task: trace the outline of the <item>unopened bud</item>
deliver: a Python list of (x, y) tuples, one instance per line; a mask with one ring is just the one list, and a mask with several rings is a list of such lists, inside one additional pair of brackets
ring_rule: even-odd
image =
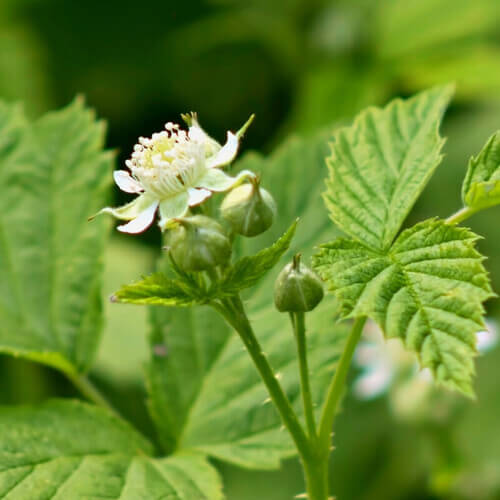
[(182, 269), (186, 271), (201, 271), (211, 269), (217, 266), (224, 265), (229, 261), (231, 254), (231, 245), (221, 225), (211, 218), (201, 215), (195, 215), (195, 216), (179, 219), (176, 226), (169, 230), (166, 235), (167, 245), (176, 264)]
[(226, 196), (221, 205), (221, 215), (231, 226), (234, 232), (249, 237), (256, 236), (266, 231), (272, 225), (276, 212), (276, 204), (270, 193), (261, 187), (259, 178), (254, 178), (248, 183), (239, 186), (234, 189)]
[(311, 269), (300, 262), (300, 253), (294, 257), (292, 262), (286, 265), (279, 275), (275, 283), (274, 294), (274, 300), (277, 309), (282, 312), (305, 312), (313, 310), (321, 301), (324, 295), (322, 282), (319, 278)]

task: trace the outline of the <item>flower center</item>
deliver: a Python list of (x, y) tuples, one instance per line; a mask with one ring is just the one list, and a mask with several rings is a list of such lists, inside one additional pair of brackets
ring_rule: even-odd
[(139, 144), (135, 145), (131, 158), (125, 162), (127, 167), (131, 170), (132, 174), (141, 184), (145, 190), (153, 193), (160, 198), (166, 198), (186, 190), (190, 187), (195, 187), (197, 181), (206, 169), (205, 162), (205, 145), (199, 141), (191, 140), (187, 132), (179, 128), (179, 125), (170, 122), (165, 125), (165, 131), (153, 134), (151, 138), (139, 137)]

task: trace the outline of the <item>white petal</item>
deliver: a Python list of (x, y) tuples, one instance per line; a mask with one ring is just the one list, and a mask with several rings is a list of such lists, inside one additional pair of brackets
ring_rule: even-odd
[(189, 206), (193, 206), (197, 205), (201, 203), (206, 199), (211, 196), (212, 192), (206, 189), (199, 189), (189, 188), (188, 191), (189, 198), (188, 201)]
[(188, 199), (188, 193), (185, 191), (166, 199), (161, 202), (159, 207), (160, 215), (159, 227), (164, 230), (167, 224), (171, 219), (184, 216), (189, 208)]
[(122, 170), (113, 171), (113, 175), (115, 182), (122, 191), (129, 193), (139, 193), (144, 190), (139, 182), (130, 176), (129, 172)]
[(223, 171), (216, 168), (208, 169), (205, 174), (197, 183), (197, 187), (206, 189), (217, 192), (225, 191), (242, 182), (244, 179), (256, 176), (253, 172), (246, 170), (241, 171), (236, 177), (232, 177), (224, 173)]
[(124, 225), (118, 226), (117, 229), (122, 232), (134, 234), (142, 232), (150, 226), (153, 221), (156, 210), (158, 206), (158, 201), (155, 201), (144, 210), (134, 219)]
[(228, 164), (232, 162), (236, 155), (238, 150), (239, 142), (238, 136), (229, 131), (228, 130), (226, 144), (213, 156), (207, 159), (207, 164), (208, 168), (221, 167)]
[(97, 215), (104, 213), (108, 213), (119, 219), (124, 220), (130, 220), (135, 219), (138, 215), (155, 202), (155, 198), (149, 194), (143, 193), (136, 198), (132, 201), (127, 204), (120, 207), (106, 207), (101, 210)]

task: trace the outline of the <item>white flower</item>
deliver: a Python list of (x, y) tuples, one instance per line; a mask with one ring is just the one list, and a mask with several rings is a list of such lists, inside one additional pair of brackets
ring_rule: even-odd
[(98, 213), (109, 213), (117, 218), (130, 222), (117, 227), (121, 232), (138, 233), (143, 231), (152, 224), (157, 209), (160, 215), (159, 226), (163, 231), (171, 219), (184, 216), (190, 207), (200, 204), (214, 192), (220, 192), (228, 190), (246, 178), (254, 176), (251, 171), (242, 171), (235, 177), (228, 176), (220, 168), (232, 162), (237, 154), (240, 139), (252, 121), (253, 115), (236, 134), (228, 131), (226, 144), (222, 146), (203, 131), (198, 122), (195, 114), (182, 115), (189, 127), (188, 131), (182, 130), (177, 124), (167, 123), (163, 132), (153, 134), (151, 138), (140, 137), (130, 159), (125, 162), (130, 171), (118, 170), (114, 172), (114, 180), (122, 191), (139, 195), (135, 200), (118, 208), (106, 207)]

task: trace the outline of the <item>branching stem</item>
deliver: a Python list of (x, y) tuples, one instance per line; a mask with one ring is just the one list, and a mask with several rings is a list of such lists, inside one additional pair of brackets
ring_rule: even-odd
[(238, 333), (262, 378), (268, 390), (269, 394), (279, 413), (284, 425), (290, 433), (303, 461), (307, 461), (311, 454), (311, 449), (309, 441), (299, 421), (297, 416), (279, 382), (275, 374), (254, 333), (239, 297), (235, 297), (230, 299), (225, 299), (218, 303), (212, 303), (213, 306)]

